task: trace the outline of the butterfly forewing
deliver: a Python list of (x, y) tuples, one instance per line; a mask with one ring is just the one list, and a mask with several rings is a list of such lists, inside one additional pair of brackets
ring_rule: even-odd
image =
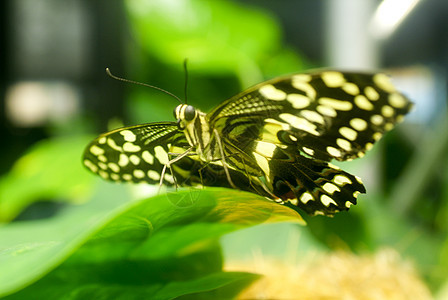
[[(161, 174), (163, 167), (170, 159), (169, 153), (176, 149), (181, 153), (185, 151), (189, 146), (182, 131), (179, 131), (176, 123), (170, 122), (146, 124), (118, 129), (101, 135), (90, 143), (86, 148), (84, 155), (84, 165), (93, 172), (108, 180), (138, 182), (159, 183)], [(167, 171), (164, 178), (164, 182), (169, 185), (174, 185), (174, 179), (169, 171)]]
[[(396, 91), (386, 75), (380, 73), (376, 74), (344, 73), (335, 71), (326, 71), (317, 73), (300, 74), (274, 79), (258, 85), (230, 99), (219, 106), (209, 114), (211, 121), (224, 128), (233, 122), (236, 117), (244, 117), (251, 118), (253, 122), (258, 124), (260, 139), (277, 144), (286, 145), (296, 145), (303, 154), (326, 161), (333, 159), (342, 160), (349, 160), (361, 156), (387, 131), (393, 128), (396, 122), (401, 121), (412, 105), (403, 95)], [(233, 131), (238, 133), (237, 128)]]

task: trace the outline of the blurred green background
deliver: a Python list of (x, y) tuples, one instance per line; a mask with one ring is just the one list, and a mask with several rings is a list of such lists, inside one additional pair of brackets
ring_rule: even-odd
[[(311, 255), (345, 252), (355, 256), (378, 253), (384, 249), (395, 251), (401, 261), (411, 264), (421, 284), (437, 299), (448, 299), (448, 184), (447, 161), (448, 139), (447, 98), (448, 44), (446, 40), (448, 6), (443, 0), (403, 1), (394, 6), (377, 0), (312, 1), (136, 0), (123, 1), (41, 0), (1, 2), (1, 54), (0, 59), (2, 140), (0, 169), (0, 298), (22, 299), (34, 295), (69, 299), (101, 297), (108, 298), (206, 299), (211, 296), (224, 299), (234, 297), (258, 276), (248, 273), (223, 272), (229, 264), (254, 262), (254, 258), (279, 261), (292, 267), (306, 262)], [(156, 196), (157, 188), (144, 185), (129, 186), (105, 182), (86, 171), (81, 164), (82, 151), (89, 141), (99, 133), (125, 125), (171, 120), (176, 100), (156, 90), (115, 81), (104, 73), (107, 66), (118, 76), (151, 84), (169, 91), (204, 111), (250, 86), (268, 78), (309, 69), (325, 67), (366, 71), (383, 70), (392, 76), (394, 84), (415, 103), (414, 111), (395, 129), (384, 137), (363, 159), (340, 165), (363, 179), (368, 191), (348, 213), (341, 213), (332, 218), (303, 216), (307, 225), (300, 224), (300, 217), (293, 212), (254, 196), (217, 189), (199, 193), (186, 190)], [(184, 92), (185, 74), (182, 64), (188, 58), (187, 96)], [(397, 294), (406, 295), (405, 288), (396, 286)]]

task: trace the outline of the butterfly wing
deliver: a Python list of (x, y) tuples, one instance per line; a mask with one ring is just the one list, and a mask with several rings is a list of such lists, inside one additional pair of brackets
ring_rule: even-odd
[(244, 126), (256, 123), (256, 132), (261, 140), (279, 145), (294, 145), (304, 154), (317, 159), (328, 161), (334, 159), (342, 161), (362, 157), (385, 132), (391, 130), (398, 121), (399, 123), (412, 106), (411, 102), (394, 88), (387, 76), (383, 74), (344, 73), (335, 71), (320, 72), (299, 74), (278, 78), (259, 84), (224, 102), (209, 113), (209, 119), (214, 128), (232, 128), (234, 137), (238, 135), (238, 123), (242, 124), (244, 118)]
[(320, 214), (331, 215), (338, 211), (347, 210), (351, 204), (356, 204), (357, 195), (366, 191), (359, 178), (348, 173), (329, 163), (332, 158), (341, 161), (360, 157), (387, 131), (393, 128), (409, 110), (412, 104), (401, 94), (396, 91), (384, 74), (366, 74), (326, 71), (316, 73), (300, 74), (274, 79), (260, 84), (226, 101), (207, 115), (212, 126), (220, 133), (224, 150), (232, 167), (254, 177), (264, 176), (266, 184), (275, 196), (288, 203), (301, 208), (309, 214)]
[[(173, 152), (178, 153), (183, 153), (189, 148), (189, 144), (185, 139), (184, 133), (178, 129), (177, 124), (173, 122), (161, 122), (159, 123), (151, 123), (117, 129), (106, 133), (99, 136), (88, 145), (84, 151), (83, 162), (85, 166), (93, 172), (105, 179), (116, 181), (145, 182), (156, 184), (160, 182), (160, 177), (164, 166), (170, 159), (169, 153)], [(163, 182), (168, 185), (172, 185), (175, 183), (172, 175), (168, 169), (164, 176)], [(177, 175), (175, 179), (182, 179), (181, 175)]]

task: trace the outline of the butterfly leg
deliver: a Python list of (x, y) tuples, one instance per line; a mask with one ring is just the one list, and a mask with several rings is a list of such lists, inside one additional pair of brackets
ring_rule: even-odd
[(172, 164), (178, 161), (184, 157), (189, 155), (193, 148), (193, 146), (189, 148), (184, 152), (179, 154), (174, 158), (167, 162), (163, 167), (161, 174), (159, 185), (159, 193), (163, 182), (163, 181), (166, 171), (166, 170), (168, 167), (173, 177), (176, 188), (177, 190), (177, 182), (171, 167)]
[(232, 188), (233, 188), (237, 189), (236, 185), (233, 182), (230, 176), (226, 161), (225, 160), (225, 156), (223, 148), (221, 141), (221, 139), (217, 130), (215, 129), (214, 128), (213, 132), (216, 137), (217, 142), (221, 156), (221, 160), (223, 165), (224, 170), (226, 174), (227, 179)]

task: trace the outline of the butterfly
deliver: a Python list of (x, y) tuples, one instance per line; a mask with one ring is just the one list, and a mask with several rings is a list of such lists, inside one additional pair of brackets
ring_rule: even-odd
[(174, 108), (175, 122), (157, 122), (121, 128), (100, 135), (86, 147), (82, 161), (89, 170), (107, 180), (130, 182), (143, 182), (173, 186), (217, 186), (243, 190), (264, 196), (279, 203), (300, 209), (311, 215), (332, 215), (337, 212), (346, 210), (357, 201), (357, 196), (366, 191), (361, 179), (332, 164), (330, 160), (347, 161), (363, 156), (384, 133), (391, 130), (411, 109), (412, 103), (392, 85), (389, 77), (382, 73), (363, 73), (323, 70), (289, 75), (268, 80), (252, 87), (221, 103), (207, 114), (190, 105), (182, 103)]

